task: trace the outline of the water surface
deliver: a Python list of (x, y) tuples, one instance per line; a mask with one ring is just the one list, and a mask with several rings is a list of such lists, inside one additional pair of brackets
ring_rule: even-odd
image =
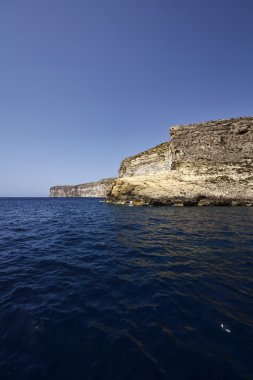
[[(0, 379), (6, 380), (129, 379), (143, 380), (156, 379), (253, 379), (253, 302), (252, 289), (253, 247), (253, 208), (196, 208), (154, 207), (140, 208), (110, 205), (95, 199), (0, 199)], [(230, 333), (221, 328), (221, 323), (229, 329)]]

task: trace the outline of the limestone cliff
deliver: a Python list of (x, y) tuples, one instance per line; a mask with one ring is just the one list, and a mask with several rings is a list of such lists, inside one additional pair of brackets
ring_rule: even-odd
[(110, 178), (106, 179), (103, 179), (97, 182), (83, 183), (85, 184), (75, 185), (71, 186), (71, 185), (58, 186), (54, 186), (50, 188), (50, 197), (102, 197), (102, 198), (106, 197), (106, 195), (114, 180), (114, 178)]
[(165, 142), (155, 147), (128, 158), (124, 159), (121, 164), (119, 171), (119, 178), (126, 177), (138, 176), (143, 175), (147, 175), (153, 173), (162, 172), (162, 171), (166, 172), (170, 170), (172, 161), (171, 159), (170, 142)]
[(132, 200), (134, 204), (203, 205), (253, 205), (253, 117), (243, 117), (231, 119), (212, 121), (196, 124), (175, 126), (170, 129), (171, 141), (160, 145), (147, 151), (124, 160), (121, 165), (119, 172), (119, 178), (114, 182), (109, 194), (108, 200), (118, 203), (126, 203)]

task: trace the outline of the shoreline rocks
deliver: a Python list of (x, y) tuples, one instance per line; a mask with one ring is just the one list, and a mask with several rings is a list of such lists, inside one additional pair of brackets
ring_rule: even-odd
[(126, 204), (130, 202), (134, 205), (164, 205), (187, 206), (253, 206), (253, 117), (241, 117), (180, 126), (171, 127), (171, 141), (161, 144), (156, 147), (126, 159), (122, 161), (119, 171), (119, 178), (113, 182), (106, 201), (119, 204)]
[(135, 206), (163, 205), (172, 206), (253, 206), (253, 117), (240, 117), (236, 118), (209, 121), (195, 124), (173, 126), (170, 130), (171, 140), (148, 150), (122, 160), (117, 178), (104, 179), (99, 181), (72, 186), (53, 186), (50, 190), (50, 197), (104, 197), (108, 203), (121, 204), (129, 204)]

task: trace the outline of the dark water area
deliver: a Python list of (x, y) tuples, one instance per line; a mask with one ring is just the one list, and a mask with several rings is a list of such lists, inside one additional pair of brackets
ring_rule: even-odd
[(55, 198), (15, 199), (0, 199), (0, 380), (5, 380), (126, 379), (231, 379), (253, 379), (253, 208), (204, 208), (156, 207), (138, 208), (101, 203), (98, 199), (59, 199)]

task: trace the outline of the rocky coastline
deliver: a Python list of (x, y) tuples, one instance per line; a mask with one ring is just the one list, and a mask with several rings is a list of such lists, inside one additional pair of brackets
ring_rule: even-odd
[(109, 189), (110, 189), (115, 178), (108, 178), (106, 179), (101, 179), (100, 181), (87, 183), (77, 185), (73, 185), (54, 186), (50, 188), (49, 196), (52, 197), (92, 197), (105, 198)]
[(127, 158), (123, 160), (120, 166), (117, 178), (110, 178), (95, 182), (73, 186), (55, 186), (50, 189), (50, 197), (106, 197), (107, 203), (122, 204), (129, 204), (138, 206), (151, 205), (190, 206), (253, 206), (253, 117), (240, 117), (228, 119), (216, 120), (194, 124), (174, 126), (170, 128), (170, 140), (148, 150)]
[(236, 206), (253, 206), (253, 117), (241, 117), (187, 125), (175, 126), (170, 129), (171, 140), (154, 148), (123, 160), (119, 170), (119, 178), (113, 182), (106, 201), (119, 204), (150, 205), (197, 206)]

